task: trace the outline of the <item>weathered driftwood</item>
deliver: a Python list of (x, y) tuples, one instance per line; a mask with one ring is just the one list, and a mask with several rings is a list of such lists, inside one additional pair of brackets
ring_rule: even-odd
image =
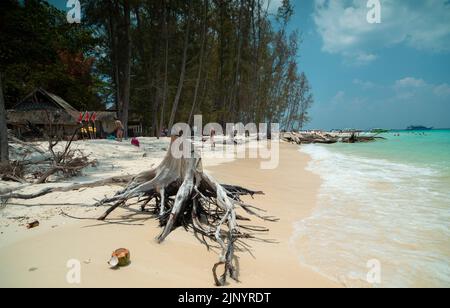
[(303, 133), (290, 132), (282, 134), (281, 139), (287, 142), (301, 145), (302, 144), (333, 144), (338, 142), (349, 143), (355, 143), (372, 142), (378, 140), (383, 140), (383, 137), (373, 136), (368, 136), (366, 135), (362, 136), (355, 133), (351, 133), (350, 135), (345, 135), (341, 134), (337, 135), (333, 135), (326, 133), (317, 133), (313, 132), (309, 133)]
[[(127, 177), (106, 180), (89, 184), (75, 184), (69, 187), (61, 188), (49, 188), (30, 195), (10, 193), (0, 197), (4, 202), (9, 199), (32, 199), (56, 191), (65, 191), (87, 187), (101, 186), (113, 183), (123, 184), (127, 180), (127, 185), (113, 196), (99, 201), (96, 206), (110, 206), (98, 220), (104, 220), (116, 209), (121, 206), (126, 206), (132, 200), (136, 201), (144, 212), (148, 206), (156, 219), (158, 219), (163, 230), (157, 238), (159, 243), (163, 242), (173, 230), (180, 226), (193, 231), (196, 237), (209, 248), (213, 247), (207, 241), (212, 241), (218, 244), (221, 251), (219, 262), (214, 265), (213, 270), (214, 279), (217, 286), (225, 286), (227, 277), (238, 281), (238, 269), (236, 262), (235, 251), (249, 251), (249, 245), (242, 240), (256, 238), (256, 233), (268, 231), (266, 228), (251, 226), (237, 223), (240, 221), (249, 221), (250, 219), (237, 214), (236, 209), (240, 208), (248, 214), (266, 221), (277, 221), (276, 218), (263, 215), (264, 211), (243, 202), (242, 196), (252, 196), (264, 193), (232, 185), (221, 185), (212, 177), (203, 171), (201, 158), (192, 151), (189, 157), (174, 158), (170, 148), (165, 158), (157, 168), (142, 173), (132, 178)], [(223, 267), (223, 274), (219, 276), (217, 272), (219, 267)]]
[(281, 135), (282, 140), (290, 143), (301, 144), (330, 144), (337, 143), (339, 139), (335, 137), (327, 134), (309, 133), (302, 133), (288, 132), (290, 133), (285, 133)]
[(77, 183), (67, 186), (61, 187), (57, 187), (45, 188), (39, 191), (29, 194), (22, 194), (17, 192), (27, 187), (31, 186), (31, 184), (21, 186), (16, 188), (10, 189), (0, 190), (0, 200), (4, 203), (8, 202), (8, 200), (13, 199), (29, 200), (44, 196), (45, 195), (56, 192), (66, 192), (78, 190), (84, 188), (91, 188), (107, 186), (112, 185), (123, 186), (130, 182), (133, 176), (118, 176), (110, 178), (93, 182), (83, 183)]
[(7, 181), (11, 181), (21, 183), (23, 184), (27, 182), (23, 179), (23, 167), (20, 163), (12, 161), (11, 163), (10, 161), (6, 162), (0, 163), (0, 180)]
[(13, 144), (18, 144), (29, 148), (33, 151), (41, 154), (45, 154), (45, 151), (44, 151), (38, 147), (28, 142), (23, 141), (17, 138), (9, 131), (8, 132), (8, 140), (10, 144), (15, 143)]
[[(110, 208), (98, 219), (103, 220), (119, 206), (125, 206), (128, 200), (135, 199), (140, 200), (143, 211), (152, 200), (156, 200), (152, 207), (153, 211), (158, 218), (163, 229), (157, 240), (162, 243), (174, 229), (180, 226), (193, 230), (196, 236), (200, 235), (204, 244), (208, 245), (205, 238), (211, 239), (220, 245), (221, 251), (219, 262), (213, 266), (214, 278), (217, 286), (225, 286), (227, 275), (238, 281), (238, 272), (235, 262), (235, 255), (236, 243), (245, 238), (255, 238), (251, 231), (268, 231), (264, 229), (238, 225), (238, 220), (248, 220), (236, 214), (236, 207), (240, 207), (250, 214), (269, 221), (276, 221), (275, 218), (258, 214), (259, 210), (242, 202), (241, 197), (245, 195), (253, 196), (262, 192), (252, 191), (238, 186), (224, 185), (219, 184), (216, 180), (203, 171), (201, 158), (192, 151), (190, 157), (175, 158), (169, 150), (161, 164), (155, 169), (141, 174), (136, 177), (121, 191), (114, 196), (100, 201), (99, 205), (110, 205)], [(217, 273), (218, 266), (224, 266), (224, 271), (219, 279)]]
[(341, 138), (341, 142), (346, 143), (360, 143), (373, 142), (377, 140), (384, 140), (385, 138), (377, 136), (369, 136), (365, 135), (363, 136), (355, 134), (357, 133), (353, 133), (349, 136)]
[[(67, 142), (61, 153), (54, 150), (59, 141), (47, 136), (48, 138), (48, 152), (44, 151), (37, 146), (20, 140), (9, 134), (9, 141), (11, 146), (18, 145), (22, 154), (19, 159), (11, 161), (0, 166), (0, 180), (11, 181), (22, 183), (32, 182), (36, 184), (41, 184), (46, 182), (49, 177), (57, 173), (61, 174), (65, 177), (72, 177), (77, 175), (85, 168), (89, 166), (95, 165), (96, 162), (90, 159), (80, 151), (71, 150), (71, 146), (77, 132), (76, 130), (69, 142)], [(28, 155), (32, 155), (30, 159)]]

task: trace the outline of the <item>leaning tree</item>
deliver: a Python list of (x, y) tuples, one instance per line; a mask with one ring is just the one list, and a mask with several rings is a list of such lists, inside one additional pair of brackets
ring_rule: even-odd
[[(254, 191), (238, 186), (221, 184), (203, 170), (201, 157), (196, 151), (190, 140), (182, 140), (173, 137), (165, 158), (157, 168), (143, 172), (133, 177), (117, 177), (86, 184), (75, 184), (69, 187), (57, 188), (48, 188), (30, 195), (10, 192), (1, 196), (4, 202), (10, 198), (19, 199), (32, 199), (53, 192), (75, 190), (86, 186), (92, 187), (126, 183), (124, 188), (111, 197), (106, 198), (98, 202), (96, 206), (109, 206), (106, 211), (98, 220), (104, 220), (117, 208), (127, 206), (131, 203), (140, 205), (142, 211), (149, 210), (159, 221), (163, 230), (157, 238), (159, 243), (163, 242), (172, 231), (181, 226), (192, 231), (199, 240), (209, 248), (208, 240), (218, 244), (221, 251), (219, 261), (213, 267), (214, 280), (217, 286), (224, 286), (228, 276), (238, 282), (238, 269), (235, 251), (249, 251), (250, 246), (246, 243), (244, 239), (257, 239), (258, 232), (268, 232), (266, 228), (244, 224), (251, 219), (238, 214), (236, 210), (240, 207), (248, 214), (266, 221), (277, 221), (275, 217), (264, 216), (262, 210), (243, 202), (242, 197), (263, 194), (259, 191)], [(223, 274), (218, 276), (219, 267), (223, 267)], [(269, 242), (269, 240), (258, 239)]]

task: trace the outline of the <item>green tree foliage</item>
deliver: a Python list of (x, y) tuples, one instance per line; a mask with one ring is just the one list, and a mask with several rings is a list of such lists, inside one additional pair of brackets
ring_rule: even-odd
[(97, 90), (102, 84), (99, 79), (93, 76), (92, 71), (94, 60), (90, 55), (97, 44), (91, 30), (81, 25), (67, 23), (65, 13), (58, 10), (44, 1), (34, 0), (21, 1), (7, 0), (1, 0), (0, 5), (0, 69), (4, 74), (4, 91), (7, 108), (11, 107), (27, 94), (37, 87), (41, 87), (62, 97), (80, 110), (101, 108), (101, 102), (98, 97)]
[(8, 102), (14, 102), (26, 92), (39, 85), (57, 93), (79, 108), (84, 104), (95, 104), (95, 99), (99, 97), (104, 105), (115, 106), (123, 120), (130, 110), (143, 116), (147, 132), (156, 136), (161, 128), (169, 125), (170, 119), (186, 122), (192, 119), (192, 114), (202, 114), (207, 122), (280, 122), (284, 129), (300, 129), (309, 120), (308, 111), (313, 101), (310, 85), (298, 62), (300, 40), (298, 31), (288, 31), (288, 25), (294, 13), (292, 1), (284, 0), (277, 12), (271, 9), (267, 0), (83, 0), (82, 25), (68, 25), (63, 14), (42, 1), (30, 0), (23, 7), (16, 1), (6, 0), (2, 4), (1, 34), (1, 64), (5, 69), (5, 93)]

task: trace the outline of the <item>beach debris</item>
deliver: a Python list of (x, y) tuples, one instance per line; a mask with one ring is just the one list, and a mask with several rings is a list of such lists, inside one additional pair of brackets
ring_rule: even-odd
[(55, 126), (54, 120), (49, 119), (49, 128), (42, 132), (48, 142), (48, 146), (47, 153), (31, 143), (24, 142), (9, 134), (11, 161), (7, 164), (0, 165), (0, 179), (7, 181), (12, 181), (24, 184), (30, 183), (41, 184), (46, 182), (50, 179), (59, 179), (56, 174), (65, 178), (75, 176), (80, 174), (83, 169), (90, 166), (95, 167), (97, 163), (95, 160), (91, 160), (81, 150), (72, 150), (71, 146), (78, 132), (76, 129), (71, 139), (57, 151), (57, 146), (61, 140), (54, 137), (55, 133), (51, 130), (52, 124)]
[(88, 260), (84, 260), (83, 263), (88, 265), (89, 264), (93, 263), (92, 262), (92, 260), (90, 259), (86, 259)]
[(30, 267), (28, 271), (30, 272), (34, 272), (38, 270), (38, 268), (34, 267), (31, 268)]
[(27, 229), (30, 229), (38, 227), (40, 225), (39, 221), (35, 220), (37, 221), (34, 221), (30, 223), (29, 222), (26, 226)]
[(372, 142), (378, 140), (384, 140), (385, 138), (377, 136), (368, 136), (364, 135), (362, 136), (354, 132), (349, 136), (342, 137), (340, 141), (344, 143), (361, 143)]
[(108, 263), (111, 267), (112, 268), (123, 267), (129, 265), (131, 261), (130, 257), (130, 253), (128, 249), (122, 248), (115, 250), (112, 254), (111, 258), (108, 262)]
[(137, 138), (133, 137), (131, 141), (131, 143), (133, 146), (140, 147), (140, 142)]

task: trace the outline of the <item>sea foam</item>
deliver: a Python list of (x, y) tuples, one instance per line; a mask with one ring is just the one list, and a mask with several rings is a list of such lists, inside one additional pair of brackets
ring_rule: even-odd
[[(450, 193), (446, 184), (441, 181), (438, 170), (397, 163), (381, 159), (374, 159), (353, 155), (344, 154), (321, 145), (302, 146), (301, 151), (310, 155), (312, 159), (307, 169), (321, 176), (323, 181), (318, 198), (318, 203), (312, 215), (296, 224), (292, 243), (299, 254), (301, 262), (349, 287), (412, 287), (416, 286), (435, 287), (450, 287)], [(368, 282), (367, 277), (370, 270), (367, 263), (374, 260), (380, 263), (381, 284)]]

